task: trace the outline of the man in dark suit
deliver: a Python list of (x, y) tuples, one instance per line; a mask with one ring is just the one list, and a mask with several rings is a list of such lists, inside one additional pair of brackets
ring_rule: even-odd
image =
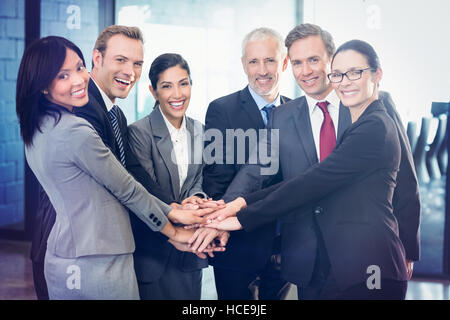
[[(141, 74), (143, 61), (143, 39), (139, 28), (113, 25), (104, 29), (97, 39), (93, 53), (93, 66), (88, 88), (89, 100), (88, 104), (80, 108), (74, 108), (74, 112), (79, 116), (84, 118), (92, 124), (106, 145), (123, 165), (133, 174), (139, 177), (139, 181), (155, 196), (167, 203), (173, 202), (168, 193), (163, 191), (158, 184), (153, 181), (141, 167), (129, 149), (127, 131), (127, 120), (119, 107), (115, 106), (116, 98), (126, 99), (130, 90), (139, 79)], [(53, 207), (44, 191), (40, 190), (39, 208), (36, 218), (32, 244), (31, 256), (33, 263), (33, 273), (36, 293), (39, 299), (48, 299), (48, 294), (44, 276), (44, 260), (47, 244), (47, 239), (53, 225), (56, 214)], [(138, 219), (134, 215), (130, 215), (131, 219)], [(113, 109), (116, 111), (113, 116), (110, 111)]]
[[(254, 146), (251, 140), (245, 145), (245, 150), (239, 150), (235, 145), (238, 138), (234, 137), (234, 145), (226, 144), (227, 129), (241, 129), (245, 132), (253, 132), (258, 138), (258, 129), (264, 129), (273, 108), (290, 100), (279, 94), (279, 81), (282, 73), (287, 67), (287, 59), (281, 36), (275, 31), (265, 28), (261, 28), (252, 31), (245, 37), (242, 47), (242, 64), (250, 84), (242, 90), (215, 100), (210, 103), (206, 115), (205, 126), (206, 132), (211, 129), (218, 129), (221, 133), (224, 141), (223, 150), (223, 158), (216, 162), (205, 166), (203, 177), (203, 190), (214, 199), (221, 199), (229, 185), (244, 163), (238, 163), (239, 155), (245, 154), (245, 161), (248, 160), (249, 152)], [(216, 256), (211, 263), (214, 267), (215, 282), (219, 299), (256, 299), (259, 291), (259, 299), (281, 299), (288, 288), (288, 283), (280, 278), (279, 272), (276, 268), (275, 261), (270, 259), (277, 253), (276, 224), (273, 223), (250, 233), (240, 232), (233, 234), (228, 243), (226, 251)], [(227, 161), (231, 153), (233, 157), (233, 162)], [(258, 287), (258, 291), (249, 289)]]
[[(279, 129), (279, 171), (276, 176), (260, 176), (260, 166), (246, 165), (234, 179), (224, 196), (224, 201), (230, 201), (238, 196), (247, 194), (274, 183), (277, 179), (288, 180), (301, 174), (315, 164), (324, 159), (321, 155), (324, 138), (322, 128), (327, 118), (332, 120), (335, 137), (338, 141), (351, 123), (350, 114), (347, 108), (340, 103), (328, 80), (327, 75), (330, 71), (330, 64), (335, 48), (331, 35), (316, 25), (304, 24), (294, 27), (285, 40), (295, 79), (306, 95), (285, 104), (282, 108), (275, 110), (272, 119), (278, 119), (275, 123), (271, 121), (268, 128)], [(301, 207), (301, 213), (294, 212), (283, 219), (281, 231), (282, 237), (282, 274), (285, 279), (298, 285), (299, 298), (315, 299), (321, 297), (316, 284), (324, 278), (323, 271), (328, 261), (321, 234), (311, 213), (315, 208), (314, 203)], [(406, 264), (411, 277), (413, 262), (419, 258), (419, 240), (420, 206), (417, 181), (412, 160), (411, 152), (405, 131), (390, 95), (385, 92), (380, 92), (380, 98), (396, 125), (401, 145), (401, 160), (393, 202), (394, 212), (399, 224), (401, 240), (406, 251)], [(324, 102), (328, 110), (324, 110), (319, 106)]]

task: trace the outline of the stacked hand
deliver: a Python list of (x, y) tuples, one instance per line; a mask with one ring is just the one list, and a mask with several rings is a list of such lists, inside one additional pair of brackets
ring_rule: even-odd
[[(245, 199), (241, 198), (243, 197), (239, 197), (234, 200), (230, 202), (226, 203), (225, 207), (217, 210), (207, 216), (207, 222), (208, 224), (215, 223), (215, 227), (219, 226), (218, 222), (219, 223), (231, 217), (236, 217), (237, 211), (238, 213), (241, 209), (246, 207), (246, 204)], [(239, 229), (232, 229), (234, 230), (238, 230), (242, 228), (239, 223)], [(217, 228), (220, 229), (222, 228)]]
[(202, 199), (196, 200), (192, 202), (189, 201), (185, 202), (185, 201), (192, 198), (192, 196), (184, 201), (180, 204), (172, 203), (171, 205), (173, 209), (169, 212), (168, 217), (172, 222), (186, 225), (199, 224), (204, 224), (206, 221), (206, 216), (212, 213), (217, 210), (226, 207), (222, 200), (218, 201), (214, 201), (211, 199)]
[[(228, 231), (243, 229), (236, 216), (237, 212), (246, 206), (246, 202), (242, 197), (226, 204), (223, 200), (217, 201), (208, 200), (204, 201), (200, 201), (196, 200), (195, 205), (190, 202), (177, 207), (186, 212), (196, 211), (197, 217), (201, 215), (201, 219), (191, 219), (191, 221), (198, 220), (204, 220), (190, 224), (186, 223), (185, 230), (193, 232), (187, 243), (183, 243), (170, 241), (178, 250), (193, 252), (202, 258), (206, 258), (205, 252), (212, 257), (214, 251), (224, 251), (225, 247), (230, 235)], [(175, 216), (179, 213), (175, 211)], [(186, 221), (189, 219), (182, 219)]]
[(170, 207), (174, 208), (169, 212), (168, 217), (172, 222), (189, 226), (189, 228), (175, 227), (175, 234), (169, 237), (169, 242), (176, 248), (181, 251), (186, 251), (194, 253), (201, 258), (207, 258), (206, 254), (212, 257), (214, 256), (213, 252), (218, 251), (224, 251), (230, 233), (210, 228), (199, 228), (207, 223), (207, 216), (217, 211), (225, 208), (225, 204), (223, 200), (215, 201), (211, 199), (204, 199), (194, 196), (185, 199), (181, 204), (172, 203)]

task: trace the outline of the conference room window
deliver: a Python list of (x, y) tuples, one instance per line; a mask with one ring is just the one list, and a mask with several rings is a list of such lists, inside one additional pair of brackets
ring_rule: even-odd
[[(241, 43), (245, 35), (255, 28), (265, 26), (276, 30), (284, 37), (299, 21), (300, 2), (291, 0), (272, 0), (268, 1), (250, 0), (241, 1), (233, 0), (212, 1), (208, 0), (194, 0), (190, 1), (174, 0), (161, 1), (155, 0), (116, 0), (115, 5), (116, 24), (139, 26), (144, 34), (144, 65), (141, 79), (125, 101), (121, 101), (121, 105), (130, 123), (147, 115), (152, 111), (155, 100), (148, 90), (149, 83), (148, 72), (152, 61), (160, 54), (169, 52), (181, 54), (189, 63), (193, 82), (191, 102), (187, 114), (203, 123), (209, 102), (217, 98), (241, 89), (248, 83), (241, 64)], [(295, 81), (289, 68), (284, 74), (281, 84), (281, 93), (292, 98), (297, 94)]]

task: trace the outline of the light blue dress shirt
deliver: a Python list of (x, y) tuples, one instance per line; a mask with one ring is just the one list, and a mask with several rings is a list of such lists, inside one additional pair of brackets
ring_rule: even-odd
[(266, 125), (268, 121), (266, 111), (265, 113), (262, 109), (266, 106), (272, 104), (276, 107), (280, 105), (281, 104), (280, 95), (278, 94), (274, 101), (273, 101), (269, 103), (266, 101), (259, 95), (249, 86), (249, 90), (251, 95), (259, 109), (261, 113), (263, 120)]

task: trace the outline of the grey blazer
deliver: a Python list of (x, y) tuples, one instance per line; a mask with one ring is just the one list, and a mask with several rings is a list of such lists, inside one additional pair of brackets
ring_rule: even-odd
[(171, 193), (176, 202), (180, 202), (186, 198), (196, 194), (201, 194), (204, 198), (206, 195), (202, 190), (202, 175), (203, 163), (202, 159), (203, 133), (203, 125), (199, 122), (186, 116), (186, 126), (190, 136), (190, 141), (188, 141), (188, 149), (190, 162), (186, 179), (180, 191), (180, 185), (177, 165), (172, 159), (172, 154), (173, 146), (169, 132), (159, 108), (156, 108), (151, 114), (137, 121), (129, 126), (129, 142), (131, 150), (133, 151), (139, 162), (155, 181), (159, 183), (161, 187)]
[(83, 119), (63, 110), (59, 122), (55, 125), (54, 117), (46, 116), (42, 122), (42, 132), (37, 131), (33, 139), (33, 144), (25, 149), (26, 158), (30, 167), (47, 193), (57, 213), (56, 220), (48, 239), (48, 249), (52, 254), (65, 258), (73, 258), (88, 255), (126, 254), (134, 252), (135, 247), (128, 212), (123, 205), (134, 211), (151, 230), (160, 231), (168, 221), (167, 215), (171, 208), (147, 192), (143, 186), (135, 181), (106, 146), (90, 123)]
[[(169, 132), (159, 108), (155, 108), (151, 114), (128, 126), (128, 130), (130, 147), (140, 164), (159, 185), (164, 190), (178, 203), (190, 196), (197, 194), (207, 197), (202, 190), (202, 175), (203, 163), (202, 159), (203, 143), (203, 124), (186, 116), (186, 127), (190, 137), (190, 141), (188, 141), (189, 161), (187, 177), (180, 190), (178, 168), (172, 159), (173, 146)], [(133, 233), (136, 241), (135, 268), (138, 280), (142, 282), (154, 282), (164, 274), (165, 267), (171, 254), (177, 254), (178, 268), (182, 271), (192, 271), (207, 267), (207, 260), (203, 260), (191, 253), (178, 252), (173, 246), (168, 243), (166, 238), (148, 231), (141, 221), (132, 218)]]

